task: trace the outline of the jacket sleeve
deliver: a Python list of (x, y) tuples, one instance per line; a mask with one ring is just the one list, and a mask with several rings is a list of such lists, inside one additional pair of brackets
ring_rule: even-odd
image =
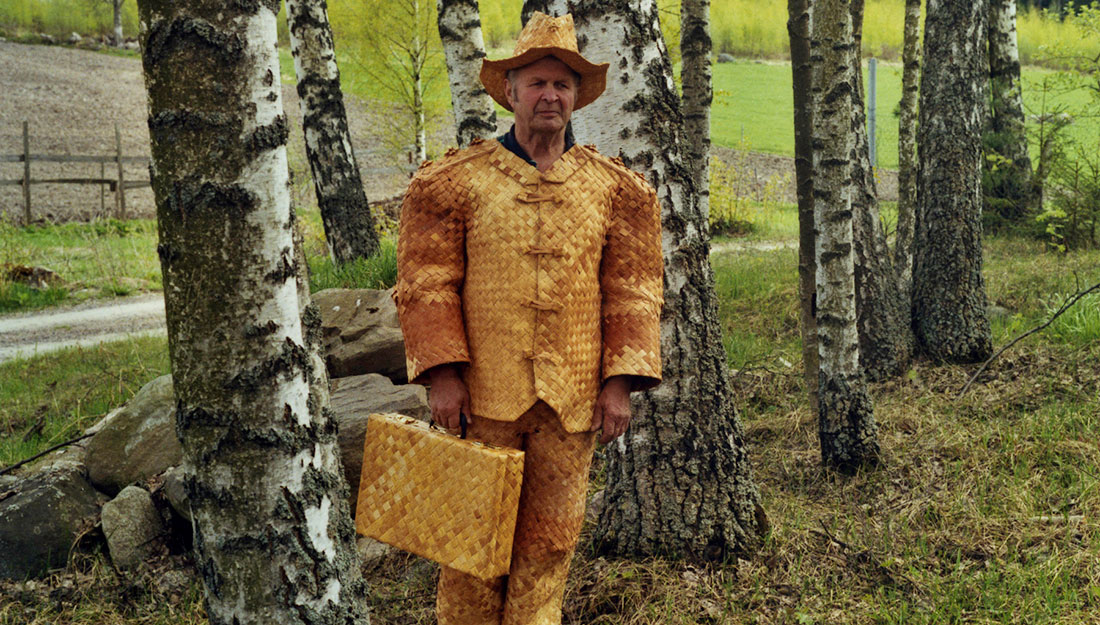
[(450, 363), (469, 363), (469, 355), (462, 312), (461, 293), (465, 272), (465, 225), (458, 190), (443, 171), (428, 176), (423, 169), (411, 182), (402, 204), (397, 251), (398, 276), (394, 295), (405, 344), (408, 378), (411, 383), (426, 383), (423, 374), (434, 366)]
[(644, 390), (658, 385), (661, 375), (660, 338), (660, 314), (663, 301), (663, 260), (661, 244), (660, 208), (654, 191), (640, 176), (627, 174), (613, 199), (611, 218), (601, 264), (602, 318), (603, 349), (602, 360), (602, 380), (618, 375), (634, 376), (633, 390)]

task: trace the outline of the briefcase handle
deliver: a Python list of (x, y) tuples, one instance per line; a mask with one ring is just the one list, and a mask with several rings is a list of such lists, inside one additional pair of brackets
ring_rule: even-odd
[[(467, 437), (468, 422), (465, 413), (460, 413), (460, 439), (466, 439)], [(430, 427), (442, 429), (445, 429), (437, 425), (434, 421), (430, 419), (429, 422)]]

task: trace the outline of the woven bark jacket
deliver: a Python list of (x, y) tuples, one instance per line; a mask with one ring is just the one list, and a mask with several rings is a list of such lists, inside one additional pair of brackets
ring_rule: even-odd
[(655, 193), (644, 178), (587, 146), (574, 145), (547, 171), (542, 173), (495, 141), (483, 141), (421, 166), (404, 196), (398, 246), (398, 276), (395, 297), (405, 342), (409, 380), (424, 384), (426, 371), (439, 364), (458, 363), (470, 393), (472, 415), (502, 421), (515, 421), (540, 398), (554, 409), (568, 432), (588, 430), (601, 382), (614, 375), (634, 375), (634, 390), (652, 387), (660, 381), (659, 325), (663, 276), (659, 208)]

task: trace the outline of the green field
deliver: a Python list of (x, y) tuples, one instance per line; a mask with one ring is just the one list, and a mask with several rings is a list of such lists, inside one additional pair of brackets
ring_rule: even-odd
[[(793, 112), (790, 63), (739, 60), (732, 63), (717, 64), (712, 68), (715, 94), (712, 112), (712, 140), (715, 144), (732, 148), (738, 146), (743, 137), (752, 150), (793, 156)], [(894, 63), (879, 62), (877, 70), (877, 166), (896, 170), (898, 161), (897, 154), (898, 121), (895, 112), (901, 93), (901, 65)], [(1044, 108), (1044, 94), (1038, 89), (1044, 80), (1053, 76), (1054, 72), (1037, 68), (1025, 68), (1023, 73), (1025, 110), (1030, 115), (1038, 115)], [(1092, 95), (1082, 87), (1078, 90), (1047, 94), (1045, 105), (1048, 112), (1062, 106), (1067, 111), (1082, 111), (1090, 104)], [(1095, 142), (1100, 136), (1100, 120), (1090, 117), (1080, 117), (1066, 132), (1079, 142)], [(869, 91), (867, 62), (864, 66), (864, 83)], [(1033, 155), (1037, 155), (1037, 147), (1033, 138)]]

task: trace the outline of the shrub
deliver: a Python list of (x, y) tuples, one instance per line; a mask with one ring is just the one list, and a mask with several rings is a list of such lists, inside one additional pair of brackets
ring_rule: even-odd
[(762, 217), (774, 212), (782, 198), (783, 190), (789, 182), (789, 174), (774, 174), (761, 182), (749, 163), (749, 152), (747, 143), (743, 140), (728, 163), (714, 157), (710, 161), (709, 227), (712, 234), (740, 235), (751, 232), (760, 224)]

